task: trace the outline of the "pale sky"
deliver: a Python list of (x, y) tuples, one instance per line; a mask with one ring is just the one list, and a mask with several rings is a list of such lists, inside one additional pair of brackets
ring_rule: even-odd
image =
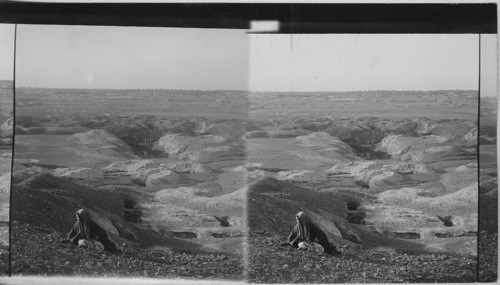
[(0, 24), (0, 80), (13, 80), (14, 60), (14, 46), (15, 24)]
[[(246, 34), (245, 30), (216, 29), (84, 26), (18, 25), (16, 76), (16, 86), (75, 88), (102, 88), (123, 89), (132, 88), (197, 89), (201, 90), (228, 89), (259, 91), (347, 91), (370, 90), (432, 90), (455, 89), (478, 90), (478, 34)], [(497, 62), (497, 48), (496, 35), (482, 35), (482, 66), (481, 95), (496, 96)]]
[[(346, 91), (369, 90), (432, 90), (457, 89), (478, 90), (478, 34), (472, 34), (342, 34), (251, 34), (250, 39), (250, 78), (249, 87), (251, 91)], [(489, 85), (488, 91), (484, 86), (484, 94), (496, 94), (496, 35), (483, 35), (483, 48), (483, 57), (488, 59), (488, 68), (483, 66), (483, 85)]]
[(498, 67), (497, 63), (498, 51), (497, 35), (489, 34), (481, 34), (481, 53), (482, 51), (481, 60), (481, 96), (498, 96), (497, 86), (498, 76)]
[(245, 30), (217, 29), (196, 29), (141, 27), (73, 26), (39, 25), (18, 25), (17, 47), (16, 86), (75, 88), (90, 88), (135, 89), (150, 88), (208, 90), (221, 89), (231, 89), (246, 90), (248, 85), (248, 38)]

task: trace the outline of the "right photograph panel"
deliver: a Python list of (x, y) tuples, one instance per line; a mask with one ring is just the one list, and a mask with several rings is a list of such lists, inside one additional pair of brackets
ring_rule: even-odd
[[(256, 283), (475, 282), (478, 270), (478, 174), (493, 185), (487, 191), (481, 185), (481, 192), (496, 198), (496, 166), (494, 157), (486, 154), (491, 164), (478, 166), (478, 141), (486, 144), (493, 154), (496, 135), (492, 127), (489, 134), (483, 127), (478, 139), (478, 102), (493, 102), (496, 95), (496, 75), (480, 67), (480, 44), (486, 37), (496, 39), (496, 35), (453, 34), (250, 34), (249, 123), (246, 134), (249, 177), (248, 211), (249, 281)], [(481, 111), (488, 112), (491, 125), (496, 127), (496, 108)], [(486, 91), (480, 76), (494, 81), (488, 95)], [(488, 199), (495, 210), (496, 199)]]

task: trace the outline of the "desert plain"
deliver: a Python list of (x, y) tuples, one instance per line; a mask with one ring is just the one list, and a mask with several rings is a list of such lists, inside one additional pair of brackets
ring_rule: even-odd
[[(471, 282), (476, 280), (478, 236), (478, 196), (483, 204), (496, 205), (496, 107), (486, 110), (479, 121), (477, 90), (324, 92), (294, 93), (241, 91), (61, 89), (16, 88), (15, 142), (11, 212), (12, 226), (12, 275), (140, 276), (151, 277), (245, 280), (258, 283), (437, 282)], [(105, 229), (122, 250), (120, 254), (93, 252), (60, 242), (74, 222), (74, 211), (84, 207), (90, 209), (93, 219)], [(319, 255), (281, 246), (295, 222), (294, 213), (308, 211), (315, 222), (342, 251), (342, 255)], [(496, 241), (493, 221), (483, 229)], [(490, 268), (484, 268), (484, 281), (497, 274)], [(484, 99), (485, 106), (496, 106), (496, 100)]]

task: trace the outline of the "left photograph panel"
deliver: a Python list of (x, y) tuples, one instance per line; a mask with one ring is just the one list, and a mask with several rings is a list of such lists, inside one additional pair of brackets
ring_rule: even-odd
[(12, 156), (13, 138), (13, 104), (14, 88), (13, 79), (14, 73), (15, 29), (15, 25), (11, 24), (0, 24), (0, 59), (0, 276), (4, 276), (9, 274), (9, 219), (10, 197)]
[(16, 131), (12, 188), (12, 276), (27, 275), (176, 278), (219, 280), (240, 280), (244, 279), (245, 199), (245, 172), (241, 170), (245, 160), (245, 147), (243, 139), (247, 114), (247, 38), (245, 30), (220, 29), (84, 26), (18, 25), (16, 52)]

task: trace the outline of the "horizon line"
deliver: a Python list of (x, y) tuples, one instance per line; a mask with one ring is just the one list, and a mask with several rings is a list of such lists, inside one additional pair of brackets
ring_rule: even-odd
[[(187, 91), (197, 91), (208, 92), (212, 91), (233, 92), (264, 93), (326, 93), (359, 92), (433, 92), (458, 91), (477, 92), (480, 90), (474, 89), (429, 89), (425, 90), (421, 89), (420, 90), (400, 89), (401, 90), (393, 89), (375, 89), (359, 90), (361, 89), (353, 90), (335, 90), (303, 91), (263, 91), (261, 90), (257, 91), (238, 89), (187, 89), (165, 88), (94, 88), (72, 87), (44, 87), (22, 86), (16, 86), (16, 88), (39, 89), (54, 89), (77, 90), (143, 90), (164, 90)], [(1, 81), (13, 81), (11, 80), (0, 80)], [(487, 96), (490, 97), (496, 97), (494, 96)]]

